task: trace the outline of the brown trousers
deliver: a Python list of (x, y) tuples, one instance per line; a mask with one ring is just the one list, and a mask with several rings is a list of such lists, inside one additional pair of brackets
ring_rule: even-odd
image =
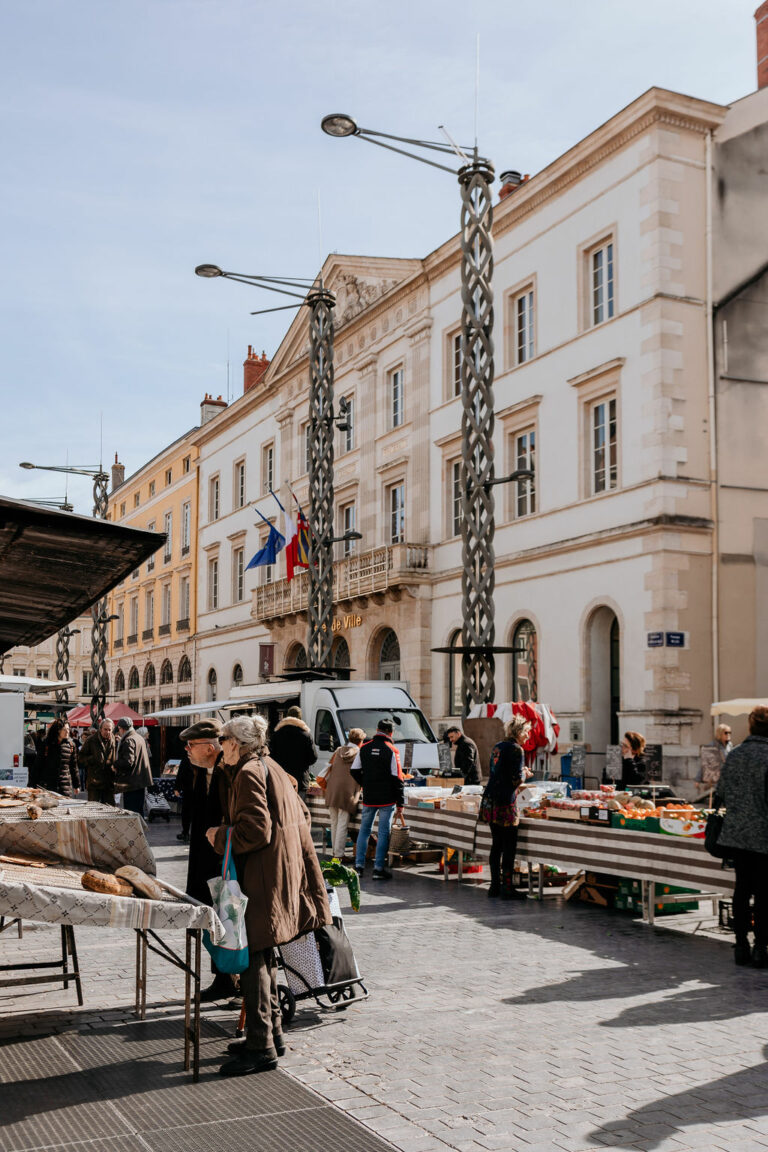
[(275, 1035), (280, 1036), (282, 1032), (282, 1022), (277, 991), (277, 968), (274, 953), (272, 948), (261, 951), (250, 951), (250, 966), (240, 974), (240, 985), (246, 1012), (246, 1048), (256, 1051), (268, 1051), (273, 1054)]

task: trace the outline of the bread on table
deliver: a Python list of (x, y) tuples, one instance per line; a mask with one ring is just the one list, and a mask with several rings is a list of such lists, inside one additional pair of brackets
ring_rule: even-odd
[(160, 900), (167, 899), (165, 891), (157, 882), (136, 866), (124, 866), (116, 870), (115, 876), (127, 882), (141, 895), (149, 899)]
[(133, 896), (133, 889), (130, 884), (116, 876), (96, 870), (90, 870), (82, 874), (81, 879), (82, 886), (87, 890), (115, 896)]

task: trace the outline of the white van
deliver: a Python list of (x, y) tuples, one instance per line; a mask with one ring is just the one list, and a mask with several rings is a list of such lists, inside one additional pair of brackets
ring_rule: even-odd
[(369, 737), (374, 736), (379, 720), (388, 719), (393, 725), (393, 740), (399, 748), (403, 770), (415, 769), (424, 774), (431, 773), (439, 767), (438, 741), (425, 716), (411, 696), (406, 681), (359, 681), (328, 678), (296, 679), (233, 688), (227, 700), (194, 704), (184, 707), (153, 713), (158, 719), (216, 712), (260, 712), (273, 728), (292, 705), (298, 705), (309, 728), (318, 754), (318, 761), (312, 771), (318, 771), (329, 759), (334, 750), (347, 741), (349, 730), (356, 727), (364, 730)]
[[(24, 765), (24, 733), (25, 695), (29, 692), (50, 692), (59, 689), (72, 689), (77, 686), (71, 681), (57, 681), (23, 676), (0, 675), (0, 783), (24, 787), (28, 781), (27, 769)], [(44, 701), (37, 702), (45, 707)]]

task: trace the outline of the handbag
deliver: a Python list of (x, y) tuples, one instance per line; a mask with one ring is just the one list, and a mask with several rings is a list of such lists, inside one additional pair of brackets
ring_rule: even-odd
[(712, 856), (719, 859), (724, 859), (728, 854), (728, 849), (718, 844), (719, 837), (723, 828), (724, 816), (719, 809), (709, 813), (706, 821), (704, 841), (705, 849)]
[(224, 928), (225, 937), (215, 945), (207, 929), (203, 934), (203, 943), (215, 963), (217, 971), (230, 974), (241, 973), (249, 967), (249, 956), (245, 917), (248, 899), (241, 891), (231, 853), (232, 827), (227, 830), (227, 838), (221, 877), (210, 878), (208, 885), (213, 901), (213, 908)]
[(409, 830), (406, 825), (404, 817), (401, 813), (400, 818), (400, 825), (396, 826), (393, 821), (390, 834), (389, 846), (389, 851), (398, 855), (403, 855), (407, 853), (412, 846), (412, 842)]

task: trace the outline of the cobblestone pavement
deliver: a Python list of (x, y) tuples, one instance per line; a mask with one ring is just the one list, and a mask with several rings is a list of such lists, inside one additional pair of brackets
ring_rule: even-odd
[[(351, 913), (344, 893), (345, 923), (371, 998), (338, 1014), (300, 1008), (288, 1036), (289, 1050), (280, 1066), (404, 1152), (471, 1152), (494, 1149), (540, 1152), (635, 1148), (648, 1152), (683, 1152), (694, 1149), (728, 1152), (768, 1148), (768, 973), (734, 967), (729, 939), (690, 931), (701, 923), (696, 916), (674, 918), (689, 931), (653, 930), (621, 914), (552, 900), (503, 903), (487, 901), (484, 887), (444, 883), (428, 875), (400, 871), (389, 885), (364, 881), (362, 911)], [(124, 933), (77, 931), (90, 1017), (123, 1016), (131, 1001), (133, 957)], [(50, 1016), (38, 1014), (39, 994), (30, 989), (12, 998), (0, 992), (0, 1031), (50, 1029)], [(161, 873), (175, 884), (183, 877), (185, 849), (173, 840), (174, 827), (151, 828)], [(149, 1001), (161, 1012), (178, 1012), (179, 979), (151, 958)], [(1, 937), (3, 951), (21, 954), (55, 938), (50, 928), (29, 928), (22, 942)], [(45, 1007), (61, 1012), (60, 1021), (72, 1020), (70, 993), (44, 992)], [(206, 1015), (231, 1030), (234, 1014), (217, 1011)]]

